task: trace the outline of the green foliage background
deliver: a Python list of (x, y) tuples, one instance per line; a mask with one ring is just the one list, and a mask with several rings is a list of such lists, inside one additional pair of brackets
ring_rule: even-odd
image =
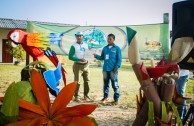
[(13, 57), (17, 59), (17, 61), (21, 61), (25, 60), (26, 56), (26, 54), (22, 46), (23, 45), (18, 44), (20, 45), (17, 45), (17, 47), (13, 48), (11, 44), (11, 42), (7, 41), (6, 44), (10, 47), (12, 48), (8, 48), (6, 51), (7, 53), (13, 55)]

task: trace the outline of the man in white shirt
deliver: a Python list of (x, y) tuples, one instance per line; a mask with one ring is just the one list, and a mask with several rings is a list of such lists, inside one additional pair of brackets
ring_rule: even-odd
[(80, 84), (80, 75), (82, 75), (84, 82), (84, 99), (87, 100), (91, 100), (89, 96), (88, 97), (89, 89), (89, 83), (90, 79), (89, 74), (89, 68), (88, 61), (84, 59), (85, 50), (88, 49), (88, 45), (82, 42), (83, 38), (83, 33), (81, 32), (77, 32), (75, 35), (77, 42), (71, 46), (69, 53), (69, 59), (73, 61), (74, 61), (73, 68), (74, 77), (74, 81), (76, 81), (78, 82), (74, 96), (75, 97), (75, 101), (79, 102), (80, 100), (78, 96), (80, 95), (78, 95)]

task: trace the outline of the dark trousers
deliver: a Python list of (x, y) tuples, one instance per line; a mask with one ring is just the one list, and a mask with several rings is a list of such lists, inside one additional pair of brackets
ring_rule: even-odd
[(103, 71), (103, 75), (104, 85), (104, 90), (103, 88), (104, 93), (104, 97), (108, 97), (109, 93), (109, 88), (110, 82), (111, 80), (112, 87), (114, 91), (114, 100), (118, 100), (120, 96), (120, 90), (118, 84), (118, 73), (119, 72), (115, 73), (112, 71)]

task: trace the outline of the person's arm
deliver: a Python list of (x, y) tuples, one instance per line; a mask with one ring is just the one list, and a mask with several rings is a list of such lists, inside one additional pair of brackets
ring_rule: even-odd
[(68, 57), (70, 59), (68, 60), (76, 61), (80, 61), (80, 59), (75, 57), (74, 58), (75, 50), (74, 46), (71, 46)]
[(118, 48), (117, 52), (116, 56), (117, 54), (117, 59), (115, 69), (119, 70), (117, 69), (121, 67), (122, 59), (121, 49), (119, 48)]
[(99, 55), (95, 54), (95, 58), (99, 60), (104, 60), (104, 50), (103, 48), (101, 55)]

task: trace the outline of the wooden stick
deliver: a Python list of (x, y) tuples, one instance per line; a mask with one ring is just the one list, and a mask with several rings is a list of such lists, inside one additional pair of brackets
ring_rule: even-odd
[(143, 87), (142, 85), (142, 89), (143, 89), (147, 99), (150, 101), (152, 101), (154, 105), (154, 110), (155, 116), (159, 117), (161, 116), (160, 112), (161, 114), (161, 101), (157, 91), (156, 90), (156, 89), (153, 83), (150, 79), (146, 79), (148, 80), (143, 80), (142, 83)]
[(132, 125), (133, 126), (145, 126), (148, 120), (148, 102), (146, 101), (143, 106), (142, 108), (137, 115)]

